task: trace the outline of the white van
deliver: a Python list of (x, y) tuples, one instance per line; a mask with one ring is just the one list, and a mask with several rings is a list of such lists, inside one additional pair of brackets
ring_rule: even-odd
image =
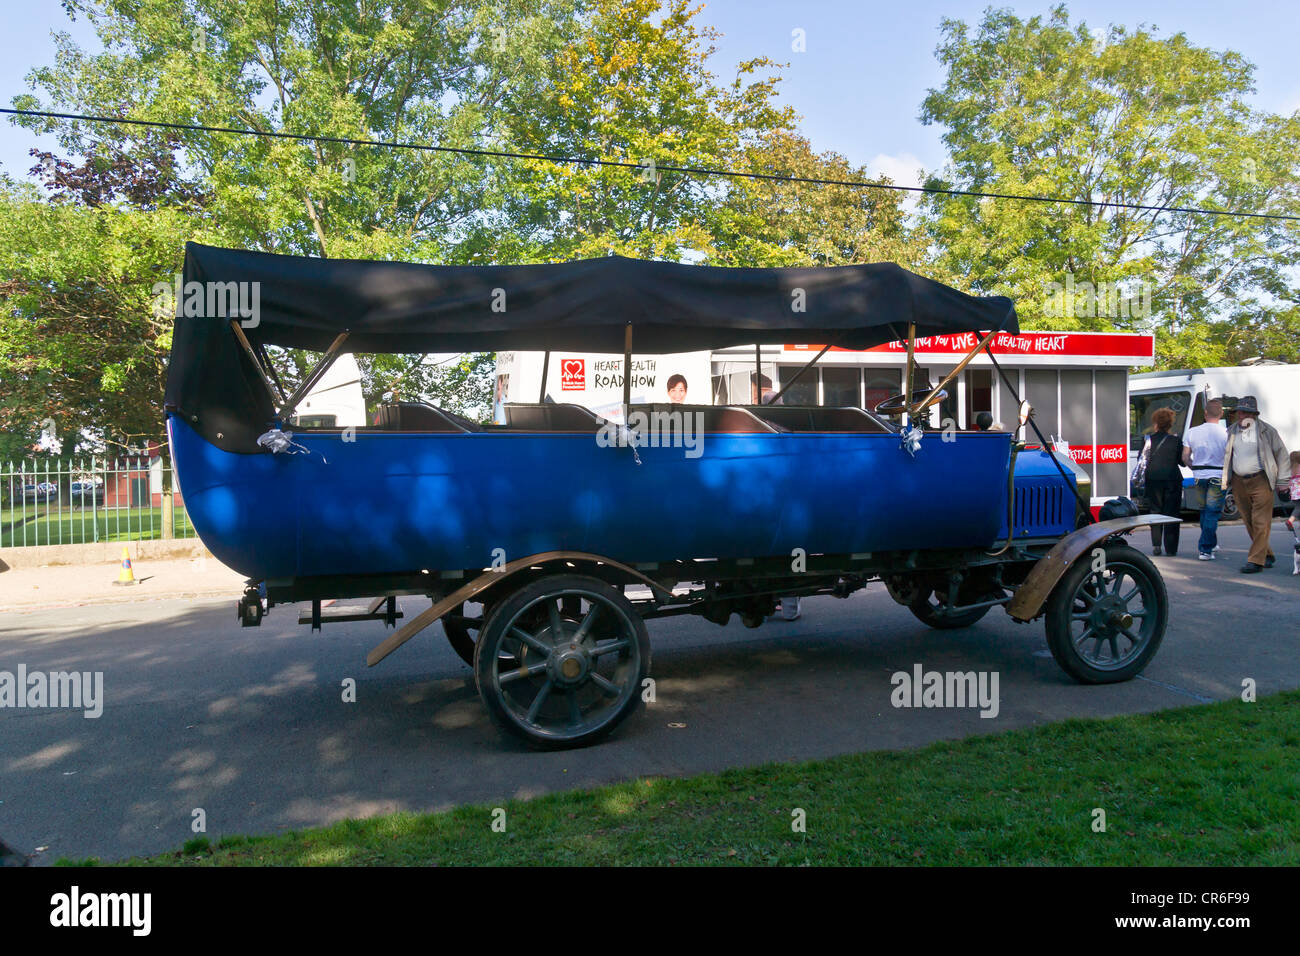
[[(1251, 394), (1256, 398), (1262, 419), (1277, 429), (1288, 450), (1300, 450), (1300, 364), (1259, 364), (1245, 366), (1163, 371), (1138, 374), (1129, 376), (1130, 434), (1130, 459), (1135, 462), (1146, 437), (1152, 430), (1151, 415), (1157, 408), (1168, 407), (1176, 413), (1172, 431), (1185, 435), (1187, 430), (1205, 422), (1205, 403), (1213, 398), (1222, 399), (1225, 410), (1225, 424), (1229, 422), (1237, 399)], [(1195, 489), (1186, 489), (1183, 502), (1187, 510), (1197, 510), (1200, 506)], [(1233, 518), (1238, 515), (1230, 492), (1225, 501), (1223, 518)], [(1286, 503), (1279, 500), (1274, 503), (1280, 508)]]

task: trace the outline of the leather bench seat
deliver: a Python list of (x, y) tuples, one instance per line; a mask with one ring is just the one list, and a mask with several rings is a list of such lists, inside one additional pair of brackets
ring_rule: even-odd
[(589, 410), (579, 405), (567, 403), (540, 403), (536, 404), (508, 403), (503, 406), (506, 419), (505, 428), (513, 430), (597, 432), (603, 424), (602, 420)]
[(378, 407), (373, 428), (378, 430), (411, 432), (456, 433), (480, 431), (480, 426), (458, 415), (425, 403), (402, 402), (382, 405)]
[(745, 406), (755, 415), (793, 432), (865, 432), (884, 433), (889, 430), (862, 409), (853, 407), (795, 406), (776, 405)]
[[(747, 409), (736, 406), (693, 405), (666, 403), (650, 403), (631, 406), (630, 416), (640, 411), (649, 416), (660, 415), (661, 428), (669, 428), (671, 423), (678, 422), (692, 430), (696, 422), (702, 420), (704, 433), (772, 433), (786, 430), (782, 426), (759, 418)], [(693, 416), (698, 413), (702, 419), (691, 418), (689, 425), (680, 416), (689, 414)], [(657, 421), (651, 417), (647, 423), (651, 427), (655, 427)]]

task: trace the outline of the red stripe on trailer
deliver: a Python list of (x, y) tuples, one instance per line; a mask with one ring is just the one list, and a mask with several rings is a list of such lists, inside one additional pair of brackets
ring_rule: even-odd
[[(1032, 355), (1123, 357), (1151, 360), (1154, 355), (1154, 336), (1149, 334), (1060, 332), (1026, 332), (1019, 334), (999, 333), (989, 347), (996, 355)], [(921, 354), (963, 354), (976, 346), (982, 336), (976, 333), (920, 337), (916, 341), (916, 353)], [(906, 342), (896, 341), (866, 350), (853, 350), (832, 346), (830, 352), (863, 351), (877, 353), (906, 352)], [(819, 351), (823, 344), (785, 344), (784, 351)]]

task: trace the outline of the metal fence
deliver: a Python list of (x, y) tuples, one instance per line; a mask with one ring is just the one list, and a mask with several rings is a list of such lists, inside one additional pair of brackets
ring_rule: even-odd
[(33, 459), (16, 462), (0, 462), (0, 548), (164, 539), (195, 536), (168, 463), (160, 458), (137, 457), (123, 458), (92, 457), (87, 459)]

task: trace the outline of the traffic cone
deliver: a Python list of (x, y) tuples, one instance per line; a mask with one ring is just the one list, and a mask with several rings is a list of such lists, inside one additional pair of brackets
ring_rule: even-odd
[(133, 573), (132, 566), (127, 547), (123, 545), (122, 554), (122, 559), (120, 567), (118, 579), (114, 583), (115, 586), (128, 586), (136, 583)]

